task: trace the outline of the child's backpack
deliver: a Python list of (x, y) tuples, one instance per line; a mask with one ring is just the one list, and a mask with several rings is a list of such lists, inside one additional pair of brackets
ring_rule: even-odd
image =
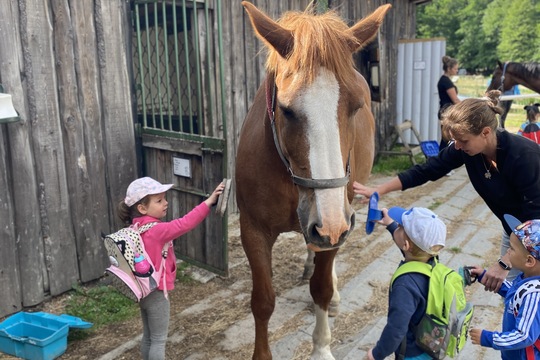
[[(114, 233), (104, 236), (104, 244), (109, 256), (110, 265), (106, 270), (111, 276), (112, 280), (112, 284), (120, 293), (137, 302), (144, 298), (158, 288), (159, 281), (165, 267), (165, 262), (170, 244), (168, 242), (164, 247), (162, 253), (162, 259), (159, 269), (155, 267), (145, 250), (143, 241), (140, 235), (155, 225), (155, 222), (143, 225), (139, 228), (138, 223), (122, 229)], [(163, 280), (165, 297), (167, 296), (166, 285), (166, 280), (164, 275)]]
[(463, 348), (466, 342), (469, 327), (473, 314), (473, 305), (466, 301), (463, 279), (460, 274), (435, 260), (434, 264), (412, 261), (404, 263), (397, 269), (392, 278), (391, 285), (397, 277), (406, 273), (415, 272), (423, 274), (430, 277), (426, 313), (416, 328), (415, 337), (418, 346), (434, 359), (444, 359), (446, 355), (453, 357)]
[(537, 143), (538, 144), (540, 144), (540, 126), (536, 123), (530, 123), (523, 129), (522, 136), (523, 136)]

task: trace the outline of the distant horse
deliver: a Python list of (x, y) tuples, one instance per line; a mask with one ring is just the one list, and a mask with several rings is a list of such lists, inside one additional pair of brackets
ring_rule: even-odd
[(257, 35), (268, 48), (267, 71), (266, 79), (259, 89), (242, 127), (237, 152), (235, 177), (240, 218), (241, 240), (251, 268), (253, 285), (251, 307), (255, 322), (255, 344), (253, 359), (272, 359), (268, 339), (268, 324), (275, 307), (275, 292), (272, 285), (272, 249), (278, 235), (283, 232), (302, 231), (308, 248), (315, 251), (315, 268), (310, 280), (310, 292), (314, 301), (316, 323), (313, 335), (312, 359), (334, 359), (330, 350), (331, 333), (328, 322), (328, 312), (331, 301), (339, 302), (334, 265), (335, 254), (354, 228), (355, 213), (350, 204), (353, 198), (352, 180), (365, 183), (370, 173), (374, 156), (374, 120), (371, 111), (370, 90), (364, 78), (354, 69), (352, 54), (374, 38), (390, 5), (381, 6), (373, 13), (350, 28), (333, 12), (315, 16), (312, 6), (304, 12), (287, 12), (277, 23), (250, 3), (242, 1)]
[[(498, 64), (494, 72), (490, 84), (487, 90), (499, 90), (502, 92), (509, 90), (516, 85), (522, 85), (540, 94), (540, 63), (530, 62), (525, 63), (507, 62), (503, 64), (498, 60)], [(504, 127), (504, 123), (506, 115), (510, 108), (508, 105), (505, 112), (501, 117), (501, 127)]]

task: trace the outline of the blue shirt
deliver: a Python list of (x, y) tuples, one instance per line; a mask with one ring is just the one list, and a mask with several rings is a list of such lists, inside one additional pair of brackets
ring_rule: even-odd
[(376, 360), (381, 360), (393, 353), (399, 354), (402, 340), (407, 336), (407, 342), (405, 356), (408, 357), (418, 356), (424, 353), (415, 343), (414, 330), (422, 318), (426, 311), (428, 290), (429, 290), (429, 277), (423, 274), (410, 272), (402, 275), (396, 278), (389, 291), (389, 305), (387, 322), (377, 343), (372, 352), (373, 356)]
[[(481, 337), (481, 346), (490, 347), (501, 351), (502, 359), (507, 360), (527, 359), (525, 351), (526, 347), (533, 345), (536, 340), (540, 338), (540, 313), (539, 309), (540, 297), (540, 288), (535, 291), (516, 291), (523, 285), (530, 282), (530, 285), (538, 284), (540, 280), (540, 276), (523, 279), (523, 272), (516, 277), (512, 283), (505, 281), (498, 293), (504, 297), (505, 308), (501, 332), (483, 330)], [(535, 347), (534, 352), (536, 360), (540, 360), (540, 351)]]

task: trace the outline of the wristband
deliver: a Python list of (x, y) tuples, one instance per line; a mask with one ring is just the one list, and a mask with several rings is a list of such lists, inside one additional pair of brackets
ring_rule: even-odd
[(504, 262), (500, 257), (498, 260), (498, 264), (502, 267), (501, 268), (507, 271), (511, 270), (511, 266), (510, 266)]
[(395, 221), (393, 221), (393, 222), (386, 227), (386, 228), (391, 234), (393, 237), (394, 232), (399, 226), (399, 224)]

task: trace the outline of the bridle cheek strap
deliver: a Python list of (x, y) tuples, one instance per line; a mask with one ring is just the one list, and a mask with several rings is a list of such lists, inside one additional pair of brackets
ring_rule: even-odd
[(345, 186), (349, 183), (350, 173), (350, 152), (347, 160), (346, 169), (346, 175), (340, 178), (326, 179), (310, 179), (298, 176), (294, 174), (289, 162), (285, 157), (280, 146), (275, 123), (275, 107), (277, 88), (274, 81), (270, 82), (273, 77), (267, 75), (266, 82), (266, 96), (267, 110), (270, 121), (275, 146), (279, 156), (292, 178), (293, 182), (297, 185), (308, 188), (317, 189), (339, 188)]

